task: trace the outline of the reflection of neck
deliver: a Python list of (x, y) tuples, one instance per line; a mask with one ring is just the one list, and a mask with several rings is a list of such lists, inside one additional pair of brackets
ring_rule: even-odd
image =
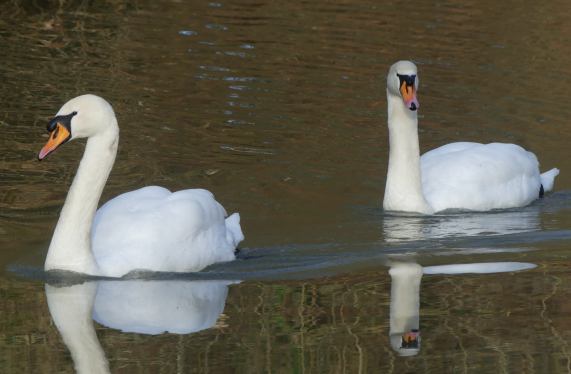
[(46, 285), (46, 293), (48, 305), (54, 323), (71, 353), (77, 373), (89, 373), (97, 374), (110, 372), (105, 354), (98, 340), (91, 317), (97, 284), (92, 282), (68, 287), (57, 287)]
[(396, 263), (391, 266), (389, 272), (391, 279), (390, 323), (390, 328), (391, 344), (395, 350), (399, 350), (402, 335), (413, 330), (419, 330), (420, 286), (423, 271), (420, 265), (413, 263)]
[(89, 138), (80, 164), (73, 182), (70, 188), (50, 245), (45, 264), (45, 270), (60, 269), (94, 275), (98, 275), (97, 266), (91, 250), (91, 243), (90, 239), (92, 224), (99, 200), (115, 159), (117, 148), (118, 135), (116, 126), (112, 126), (107, 130)]
[(403, 211), (425, 213), (432, 213), (432, 210), (425, 200), (422, 189), (418, 132), (418, 123), (417, 112), (412, 112), (405, 107), (401, 98), (396, 97), (387, 91), (389, 139), (389, 159), (387, 177), (383, 205), (385, 210)]

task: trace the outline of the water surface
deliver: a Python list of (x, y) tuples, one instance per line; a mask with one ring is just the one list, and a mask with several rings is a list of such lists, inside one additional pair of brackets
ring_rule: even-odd
[[(567, 89), (571, 55), (568, 5), (560, 0), (532, 4), (461, 1), (421, 2), (186, 2), (145, 0), (136, 2), (11, 2), (0, 4), (0, 46), (4, 57), (0, 69), (0, 125), (2, 129), (0, 169), (0, 365), (7, 372), (73, 372), (78, 359), (57, 322), (52, 295), (71, 295), (77, 307), (67, 309), (64, 321), (89, 317), (94, 306), (93, 327), (100, 350), (86, 357), (106, 363), (112, 372), (492, 372), (571, 372), (570, 350), (568, 245), (571, 234), (571, 170), (567, 153), (569, 143)], [(174, 190), (196, 186), (211, 190), (230, 212), (240, 211), (246, 239), (238, 262), (214, 265), (201, 274), (163, 275), (143, 281), (45, 285), (41, 268), (57, 216), (83, 150), (80, 142), (69, 144), (40, 164), (35, 157), (45, 141), (45, 124), (69, 98), (87, 92), (97, 93), (113, 103), (122, 130), (118, 157), (103, 196), (104, 201), (124, 191), (155, 183)], [(544, 169), (561, 168), (555, 193), (527, 208), (497, 212), (446, 214), (432, 217), (386, 214), (380, 209), (388, 157), (384, 76), (389, 66), (398, 59), (413, 59), (419, 67), (421, 151), (453, 141), (516, 142), (537, 154)], [(404, 309), (419, 320), (421, 341), (420, 349), (409, 355), (391, 345), (391, 269), (397, 262), (426, 268), (417, 292), (405, 291), (400, 297), (418, 298), (418, 307)], [(188, 308), (197, 325), (176, 329), (147, 316), (154, 310), (147, 304), (133, 307), (130, 314), (144, 316), (168, 333), (140, 329), (141, 319), (128, 330), (97, 309), (120, 293), (161, 295)], [(492, 262), (487, 273), (467, 273), (464, 267), (445, 274), (433, 266)], [(210, 293), (200, 282), (218, 282)], [(150, 305), (172, 305), (166, 299)], [(514, 268), (505, 263), (530, 264)], [(173, 288), (173, 296), (159, 290)]]

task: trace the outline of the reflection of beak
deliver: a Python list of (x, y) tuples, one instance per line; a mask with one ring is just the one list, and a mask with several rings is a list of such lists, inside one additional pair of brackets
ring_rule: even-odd
[(420, 332), (417, 330), (412, 330), (409, 332), (407, 332), (402, 335), (402, 339), (401, 348), (407, 349), (414, 348), (412, 349), (417, 349), (419, 348), (420, 336)]
[(39, 153), (38, 158), (40, 161), (48, 155), (54, 151), (61, 145), (70, 139), (71, 135), (70, 131), (61, 123), (57, 123), (55, 129), (50, 132), (50, 136), (47, 142), (44, 146)]
[(409, 85), (404, 79), (401, 84), (400, 91), (404, 101), (406, 107), (412, 111), (416, 111), (419, 107), (419, 103), (417, 98), (415, 89), (414, 84)]

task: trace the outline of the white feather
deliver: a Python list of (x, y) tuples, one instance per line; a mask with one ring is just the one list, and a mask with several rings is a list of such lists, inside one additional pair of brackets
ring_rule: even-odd
[[(184, 190), (172, 193), (165, 188), (153, 186), (125, 193), (109, 201), (96, 211), (101, 194), (115, 159), (119, 135), (119, 130), (113, 109), (105, 100), (93, 95), (83, 95), (71, 100), (60, 109), (57, 115), (72, 116), (69, 125), (72, 138), (88, 137), (87, 146), (63, 208), (51, 242), (45, 264), (45, 270), (65, 270), (94, 275), (119, 277), (136, 270), (175, 272), (197, 271), (216, 262), (234, 260), (234, 249), (244, 237), (241, 230), (238, 213), (226, 218), (226, 212), (210, 192), (200, 189)], [(56, 148), (47, 144), (39, 155), (41, 159)]]
[(545, 193), (552, 190), (554, 186), (554, 182), (555, 178), (559, 175), (559, 169), (555, 168), (541, 174), (540, 176), (541, 180), (541, 184), (543, 185)]
[[(391, 66), (387, 78), (388, 123), (390, 145), (389, 164), (383, 205), (386, 210), (404, 211), (430, 214), (449, 209), (484, 211), (525, 206), (540, 197), (541, 185), (546, 192), (553, 189), (554, 178), (560, 173), (557, 168), (540, 175), (538, 160), (535, 155), (514, 144), (495, 143), (487, 144), (464, 142), (451, 143), (430, 151), (420, 157), (419, 152), (417, 102), (418, 76), (416, 66), (409, 61), (399, 61)], [(414, 79), (414, 86), (401, 79), (408, 75), (410, 83)]]
[(448, 209), (463, 209), (479, 211), (523, 206), (527, 205), (539, 197), (540, 181), (538, 162), (534, 154), (525, 150), (518, 145), (498, 143), (485, 144), (473, 143), (452, 143), (430, 151), (421, 157), (421, 171), (423, 191), (427, 201), (436, 212)]
[(183, 190), (172, 193), (164, 187), (150, 186), (123, 194), (109, 201), (98, 210), (93, 224), (92, 239), (92, 248), (102, 275), (122, 275), (134, 270), (145, 270), (178, 272), (197, 271), (213, 263), (233, 260), (235, 247), (243, 238), (239, 224), (226, 225), (226, 212), (209, 191), (198, 189)]

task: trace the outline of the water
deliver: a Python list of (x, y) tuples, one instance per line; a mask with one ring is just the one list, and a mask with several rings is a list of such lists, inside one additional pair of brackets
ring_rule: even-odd
[[(571, 56), (567, 3), (555, 0), (534, 4), (483, 2), (195, 2), (9, 2), (0, 4), (0, 46), (4, 56), (0, 69), (0, 125), (2, 129), (0, 171), (0, 366), (4, 372), (72, 372), (84, 362), (116, 372), (492, 372), (571, 372), (568, 294), (571, 290), (568, 248), (571, 231), (571, 170), (566, 152), (568, 143), (566, 94)], [(196, 186), (211, 190), (230, 212), (240, 211), (246, 237), (238, 261), (216, 265), (199, 274), (153, 274), (150, 280), (98, 280), (71, 285), (55, 281), (40, 271), (49, 241), (83, 147), (71, 143), (41, 164), (35, 158), (45, 139), (45, 124), (67, 99), (87, 91), (99, 94), (113, 103), (121, 128), (119, 155), (103, 196), (104, 201), (124, 191), (155, 183), (174, 190)], [(527, 208), (483, 214), (456, 213), (429, 217), (384, 214), (380, 208), (386, 174), (388, 134), (386, 129), (385, 74), (391, 63), (401, 58), (412, 59), (419, 65), (421, 150), (425, 151), (454, 140), (515, 142), (537, 153), (544, 169), (560, 167), (555, 193)], [(421, 340), (417, 350), (394, 348), (398, 316), (418, 324)], [(389, 270), (404, 265), (404, 289)], [(485, 263), (468, 268), (453, 265)]]

